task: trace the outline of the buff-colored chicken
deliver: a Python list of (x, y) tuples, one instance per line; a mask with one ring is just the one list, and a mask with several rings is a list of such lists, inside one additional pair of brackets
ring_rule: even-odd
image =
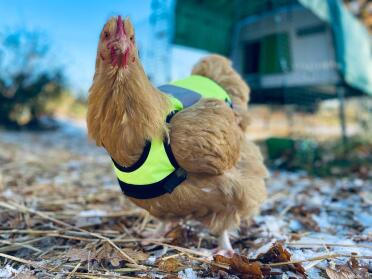
[[(170, 97), (152, 85), (146, 75), (139, 59), (133, 27), (129, 19), (122, 20), (120, 16), (109, 18), (100, 35), (96, 60), (96, 69), (88, 101), (88, 114), (87, 118), (89, 135), (93, 138), (98, 146), (103, 146), (108, 152), (119, 169), (125, 171), (138, 164), (149, 142), (153, 142), (157, 139), (165, 140), (164, 144), (169, 143), (175, 160), (179, 167), (176, 177), (184, 177), (173, 189), (156, 197), (135, 198), (128, 193), (130, 200), (161, 220), (173, 222), (182, 219), (191, 219), (199, 221), (206, 225), (211, 231), (219, 236), (219, 249), (232, 251), (228, 233), (232, 229), (238, 228), (241, 220), (249, 218), (256, 212), (266, 196), (265, 184), (264, 180), (267, 174), (260, 151), (254, 144), (247, 139), (244, 133), (248, 124), (247, 107), (249, 88), (233, 69), (227, 59), (217, 55), (208, 56), (197, 64), (192, 71), (192, 75), (204, 76), (212, 80), (225, 90), (231, 99), (232, 107), (223, 100), (212, 98), (202, 98), (194, 104), (176, 113), (170, 121), (165, 120), (171, 109)], [(125, 173), (125, 179), (131, 179), (130, 174)], [(142, 175), (135, 179), (148, 179)]]

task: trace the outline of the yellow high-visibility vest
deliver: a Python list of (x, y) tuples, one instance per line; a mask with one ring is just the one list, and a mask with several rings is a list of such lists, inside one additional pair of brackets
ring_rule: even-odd
[[(145, 144), (143, 152), (138, 161), (131, 166), (127, 167), (121, 166), (113, 160), (113, 167), (123, 193), (128, 196), (140, 199), (147, 199), (157, 197), (171, 192), (186, 179), (187, 175), (185, 171), (179, 167), (175, 159), (168, 141), (168, 139), (157, 139), (155, 138)], [(159, 90), (163, 92), (169, 96), (171, 103), (171, 108), (166, 120), (169, 123), (173, 115), (179, 111), (194, 104), (203, 98), (210, 98), (223, 100), (231, 106), (231, 99), (224, 89), (212, 80), (202, 76), (193, 75), (184, 79), (175, 81), (166, 85), (160, 86)]]

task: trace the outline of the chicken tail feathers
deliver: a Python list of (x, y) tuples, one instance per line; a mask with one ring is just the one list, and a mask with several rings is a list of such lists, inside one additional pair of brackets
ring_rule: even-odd
[(232, 101), (233, 109), (239, 125), (243, 131), (245, 131), (250, 122), (250, 119), (247, 111), (250, 91), (249, 87), (246, 83), (236, 71), (232, 68), (231, 61), (224, 57), (219, 55), (211, 55), (204, 58), (195, 65), (192, 70), (192, 75), (199, 75), (204, 76), (211, 79), (217, 83), (226, 90), (230, 97)]

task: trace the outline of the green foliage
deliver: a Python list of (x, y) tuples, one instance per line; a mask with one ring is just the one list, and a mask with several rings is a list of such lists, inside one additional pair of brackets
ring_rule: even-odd
[(0, 47), (0, 125), (9, 128), (16, 128), (25, 127), (40, 128), (41, 124), (40, 120), (42, 116), (51, 115), (46, 109), (46, 105), (50, 100), (58, 97), (61, 93), (64, 87), (63, 77), (60, 70), (52, 68), (48, 60), (48, 55), (49, 45), (41, 33), (31, 32), (24, 30), (18, 30), (0, 37), (2, 47)]
[(349, 137), (346, 143), (339, 141), (326, 143), (319, 147), (319, 153), (323, 155), (315, 162), (311, 173), (321, 176), (338, 176), (342, 177), (352, 174), (366, 178), (371, 178), (370, 167), (372, 164), (372, 142), (370, 138), (369, 139), (359, 136)]
[(363, 177), (370, 177), (369, 166), (372, 165), (372, 139), (358, 136), (354, 136), (349, 138), (346, 144), (341, 141), (334, 141), (319, 143), (308, 140), (296, 140), (288, 138), (272, 138), (265, 141), (268, 158), (267, 163), (270, 167), (289, 170), (304, 170), (311, 175), (320, 176), (340, 176), (338, 177), (348, 176), (352, 174)]
[(59, 115), (73, 119), (81, 120), (81, 119), (85, 118), (86, 113), (87, 109), (87, 101), (84, 97), (77, 98), (74, 94), (67, 90), (65, 90), (59, 94), (57, 98), (51, 98), (44, 107), (47, 114), (54, 114)]
[(309, 172), (311, 172), (315, 163), (319, 160), (319, 147), (317, 143), (311, 140), (286, 138), (268, 138), (265, 142), (267, 152), (268, 162), (272, 167), (283, 168), (289, 170), (294, 170), (303, 169)]

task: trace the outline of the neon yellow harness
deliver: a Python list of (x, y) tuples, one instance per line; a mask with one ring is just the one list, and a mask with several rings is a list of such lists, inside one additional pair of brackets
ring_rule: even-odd
[[(175, 159), (167, 139), (165, 141), (155, 138), (145, 144), (144, 150), (138, 161), (130, 167), (123, 167), (113, 160), (113, 167), (121, 188), (125, 195), (140, 199), (147, 199), (156, 197), (171, 192), (186, 179), (187, 175), (185, 171), (179, 167)], [(166, 120), (169, 123), (173, 115), (179, 111), (194, 104), (202, 98), (211, 98), (223, 100), (231, 105), (231, 99), (225, 90), (212, 80), (201, 76), (194, 75), (185, 79), (172, 82), (172, 83), (159, 87), (160, 90), (168, 95), (171, 101), (171, 105), (170, 112)]]

